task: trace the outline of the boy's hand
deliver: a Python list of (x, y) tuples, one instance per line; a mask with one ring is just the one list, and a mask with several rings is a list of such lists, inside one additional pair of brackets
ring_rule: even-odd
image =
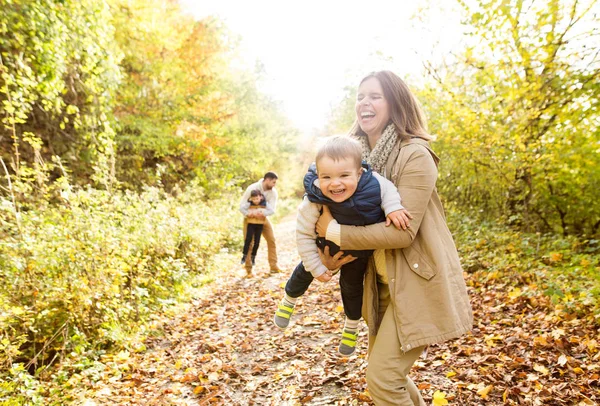
[(396, 228), (400, 230), (401, 229), (405, 230), (410, 227), (409, 220), (413, 218), (411, 214), (405, 209), (401, 209), (390, 213), (386, 218), (386, 227), (393, 223)]

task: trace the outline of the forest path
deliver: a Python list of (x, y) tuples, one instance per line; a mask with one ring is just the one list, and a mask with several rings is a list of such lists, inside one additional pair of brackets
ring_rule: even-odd
[[(231, 264), (231, 273), (216, 276), (215, 281), (203, 287), (200, 297), (168, 321), (154, 336), (146, 340), (146, 350), (135, 354), (122, 353), (103, 361), (112, 361), (122, 371), (108, 379), (88, 379), (89, 384), (78, 397), (77, 403), (89, 405), (372, 405), (366, 390), (365, 376), (367, 339), (366, 326), (361, 322), (360, 344), (354, 356), (347, 358), (337, 354), (338, 336), (343, 320), (337, 279), (327, 284), (315, 282), (297, 306), (290, 327), (284, 332), (273, 326), (272, 317), (283, 290), (283, 285), (299, 259), (295, 245), (295, 215), (281, 220), (275, 230), (282, 273), (269, 273), (266, 258), (266, 243), (261, 244), (253, 277), (248, 278), (238, 262), (240, 254), (223, 254)], [(516, 295), (500, 280), (478, 281), (468, 277), (476, 321), (473, 333), (451, 342), (431, 347), (426, 357), (419, 360), (413, 369), (412, 377), (420, 388), (428, 404), (444, 405), (444, 398), (452, 405), (600, 405), (598, 330), (579, 319), (565, 320), (552, 316), (546, 300), (540, 296)]]

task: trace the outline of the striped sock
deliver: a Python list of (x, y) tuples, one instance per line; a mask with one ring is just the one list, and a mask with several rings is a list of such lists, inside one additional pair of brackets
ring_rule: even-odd
[(356, 333), (356, 332), (358, 329), (358, 325), (360, 320), (354, 320), (347, 318), (346, 318), (345, 322), (344, 329), (350, 332)]
[(281, 329), (287, 328), (289, 324), (291, 316), (292, 316), (297, 298), (293, 298), (285, 294), (280, 303), (275, 313), (274, 318), (274, 322), (277, 327)]
[(282, 304), (283, 304), (290, 307), (294, 307), (298, 299), (299, 298), (293, 298), (286, 294), (282, 300)]

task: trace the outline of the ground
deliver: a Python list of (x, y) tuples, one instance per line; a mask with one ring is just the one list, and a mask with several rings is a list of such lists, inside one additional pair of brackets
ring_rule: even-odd
[[(343, 319), (337, 279), (325, 284), (316, 281), (298, 305), (289, 328), (284, 332), (273, 326), (272, 317), (283, 291), (283, 285), (299, 259), (295, 247), (294, 218), (286, 218), (275, 227), (282, 273), (270, 273), (266, 259), (266, 244), (262, 244), (253, 276), (248, 279), (238, 262), (240, 254), (222, 253), (231, 264), (231, 271), (216, 276), (214, 282), (204, 286), (195, 299), (152, 332), (138, 353), (125, 352), (105, 357), (103, 363), (119, 371), (109, 379), (80, 378), (85, 388), (78, 396), (78, 404), (93, 405), (371, 405), (365, 379), (367, 338), (365, 325), (361, 324), (360, 345), (353, 357), (343, 357), (336, 352)], [(600, 405), (600, 357), (597, 326), (587, 319), (559, 317), (553, 314), (552, 306), (544, 297), (518, 296), (497, 280), (478, 280), (465, 273), (476, 319), (473, 332), (457, 340), (431, 347), (413, 368), (412, 376), (429, 405)]]

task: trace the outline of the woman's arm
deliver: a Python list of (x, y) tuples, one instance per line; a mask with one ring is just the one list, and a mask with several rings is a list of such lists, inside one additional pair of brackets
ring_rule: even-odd
[[(384, 222), (367, 226), (357, 226), (337, 225), (332, 227), (340, 227), (340, 247), (344, 250), (385, 249), (405, 248), (409, 246), (417, 233), (435, 187), (437, 176), (437, 168), (432, 156), (426, 148), (419, 145), (413, 144), (405, 147), (404, 154), (408, 154), (407, 161), (398, 176), (397, 186), (404, 206), (413, 216), (409, 228), (405, 230), (399, 230), (394, 227), (386, 227)], [(327, 229), (328, 237), (331, 231)], [(404, 155), (400, 154), (399, 159)]]

